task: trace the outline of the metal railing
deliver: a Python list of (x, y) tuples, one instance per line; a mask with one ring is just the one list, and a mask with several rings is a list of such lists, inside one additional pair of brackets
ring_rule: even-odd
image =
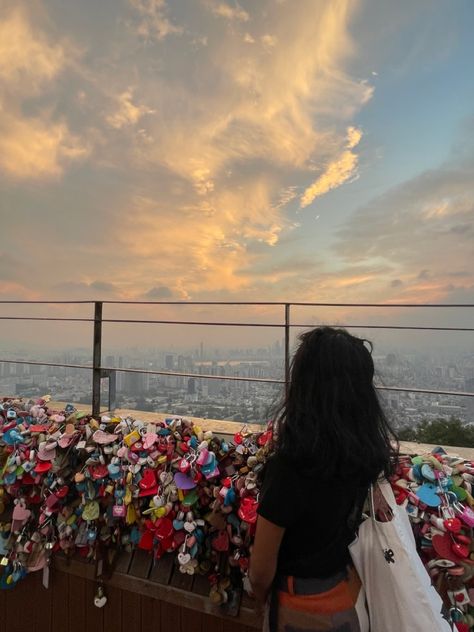
[[(317, 324), (291, 323), (291, 307), (376, 308), (474, 308), (474, 304), (421, 304), (345, 303), (269, 302), (193, 301), (33, 301), (1, 300), (0, 304), (69, 304), (94, 305), (94, 318), (14, 316), (0, 316), (0, 320), (93, 322), (93, 355), (92, 366), (1, 358), (0, 362), (8, 363), (92, 370), (92, 413), (95, 417), (100, 414), (101, 404), (101, 379), (108, 379), (109, 394), (108, 409), (114, 411), (116, 399), (116, 376), (117, 372), (217, 380), (238, 381), (279, 384), (288, 388), (290, 373), (290, 328), (314, 328)], [(132, 368), (102, 367), (102, 323), (169, 324), (178, 325), (228, 327), (258, 327), (279, 328), (284, 330), (284, 380), (237, 376), (226, 376), (184, 372), (144, 370)], [(279, 323), (167, 320), (117, 319), (103, 318), (103, 304), (140, 305), (251, 306), (275, 306), (284, 308), (283, 322)], [(364, 329), (474, 332), (473, 327), (417, 326), (385, 325), (337, 324), (337, 327)], [(474, 392), (442, 390), (397, 386), (376, 385), (376, 389), (389, 391), (444, 395), (460, 397), (474, 397)]]

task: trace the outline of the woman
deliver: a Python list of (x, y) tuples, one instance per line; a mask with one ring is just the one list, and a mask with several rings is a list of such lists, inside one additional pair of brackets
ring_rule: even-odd
[(252, 552), (249, 578), (255, 598), (260, 605), (267, 604), (265, 629), (270, 631), (299, 632), (367, 632), (368, 626), (363, 593), (359, 578), (351, 563), (348, 546), (352, 540), (369, 487), (382, 472), (389, 476), (396, 451), (392, 444), (394, 437), (380, 405), (373, 383), (374, 364), (365, 340), (354, 337), (342, 329), (322, 327), (303, 334), (300, 345), (293, 359), (288, 394), (277, 415), (274, 431), (274, 449), (265, 469), (255, 540)]

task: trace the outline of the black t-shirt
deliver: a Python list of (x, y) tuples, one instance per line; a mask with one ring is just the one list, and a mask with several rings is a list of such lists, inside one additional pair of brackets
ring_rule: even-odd
[(365, 495), (364, 484), (354, 473), (341, 471), (337, 478), (329, 479), (322, 474), (305, 474), (286, 462), (281, 456), (273, 456), (268, 460), (265, 469), (258, 513), (267, 520), (285, 529), (285, 533), (280, 547), (277, 570), (279, 574), (303, 577), (324, 578), (344, 569), (350, 560), (348, 546), (354, 537), (354, 528), (348, 527), (348, 519), (353, 510), (356, 498)]

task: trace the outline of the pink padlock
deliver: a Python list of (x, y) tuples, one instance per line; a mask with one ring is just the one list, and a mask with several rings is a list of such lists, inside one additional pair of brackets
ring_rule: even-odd
[(464, 523), (470, 527), (474, 527), (474, 511), (469, 507), (465, 507), (457, 502), (454, 506), (455, 510), (459, 517)]
[(113, 506), (113, 508), (112, 512), (114, 517), (119, 517), (121, 518), (126, 516), (127, 512), (127, 507), (124, 505), (117, 505), (117, 504)]

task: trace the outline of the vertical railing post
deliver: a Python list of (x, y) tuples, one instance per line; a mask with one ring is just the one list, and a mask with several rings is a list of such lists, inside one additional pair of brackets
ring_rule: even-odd
[(287, 398), (288, 394), (290, 377), (290, 304), (286, 302), (285, 307), (285, 337), (284, 344), (285, 380), (285, 395)]
[(108, 407), (109, 411), (115, 411), (116, 405), (116, 376), (117, 372), (114, 370), (110, 370), (108, 375), (109, 381), (109, 400)]
[(102, 332), (102, 313), (103, 303), (99, 301), (95, 302), (94, 317), (93, 350), (93, 372), (92, 395), (92, 414), (95, 418), (100, 416), (101, 382), (101, 354)]

